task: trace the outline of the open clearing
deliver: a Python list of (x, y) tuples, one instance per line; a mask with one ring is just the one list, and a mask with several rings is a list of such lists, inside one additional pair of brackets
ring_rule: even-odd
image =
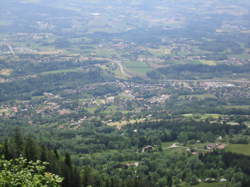
[(121, 128), (123, 126), (130, 124), (135, 124), (136, 123), (143, 122), (147, 119), (143, 118), (141, 119), (134, 119), (126, 121), (125, 120), (123, 121), (113, 122), (106, 124), (110, 126), (116, 126), (114, 127)]
[(119, 129), (126, 125), (131, 124), (139, 123), (147, 121), (150, 122), (161, 121), (156, 119), (155, 120), (151, 120), (144, 118), (140, 118), (142, 119), (134, 119), (121, 121), (113, 122), (108, 123), (107, 125), (117, 127)]
[(10, 115), (11, 114), (11, 110), (9, 109), (0, 108), (0, 116), (5, 115)]
[[(223, 182), (225, 183), (201, 183), (197, 185), (193, 186), (191, 186), (191, 187), (226, 187), (224, 186), (228, 183)], [(183, 186), (184, 187), (190, 187), (190, 186)]]
[(216, 65), (216, 61), (208, 60), (200, 60), (201, 63), (207, 65), (211, 66), (215, 66)]
[(199, 100), (212, 99), (216, 99), (218, 98), (214, 95), (210, 94), (195, 94), (193, 95), (183, 95), (178, 97), (181, 99), (194, 98)]
[(193, 114), (189, 113), (191, 114), (185, 114), (181, 115), (187, 118), (191, 118), (203, 120), (208, 119), (217, 119), (223, 116), (219, 114)]
[(84, 70), (79, 68), (74, 68), (72, 69), (68, 69), (60, 70), (56, 70), (52, 71), (42, 72), (41, 75), (45, 75), (54, 74), (63, 73), (76, 72), (80, 72)]
[(224, 105), (223, 107), (227, 109), (244, 109), (242, 110), (246, 109), (250, 109), (250, 105)]
[(225, 150), (228, 151), (235, 153), (241, 154), (245, 155), (250, 156), (250, 144), (229, 144), (226, 148)]
[(98, 48), (95, 50), (95, 54), (99, 57), (105, 57), (112, 58), (112, 56), (116, 56), (117, 55), (117, 51), (113, 50), (115, 49), (105, 48)]
[(172, 51), (172, 49), (171, 48), (167, 48), (162, 46), (159, 48), (155, 48), (157, 49), (151, 48), (149, 48), (148, 51), (152, 54), (156, 56), (163, 57), (161, 56), (170, 55)]
[(65, 52), (62, 50), (52, 50), (50, 51), (42, 51), (34, 52), (34, 54), (43, 55), (52, 55), (61, 54)]
[(129, 71), (134, 74), (137, 75), (145, 76), (147, 72), (150, 72), (148, 71), (152, 70), (148, 64), (144, 62), (130, 61), (132, 62), (128, 62), (124, 63), (124, 64)]

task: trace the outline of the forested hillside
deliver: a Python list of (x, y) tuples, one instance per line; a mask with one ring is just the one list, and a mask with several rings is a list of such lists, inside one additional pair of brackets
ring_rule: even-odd
[[(248, 186), (250, 183), (250, 172), (248, 163), (250, 163), (250, 156), (246, 156), (229, 152), (222, 150), (224, 145), (223, 140), (215, 144), (206, 144), (206, 142), (218, 142), (214, 137), (242, 134), (248, 134), (249, 130), (244, 126), (234, 126), (218, 124), (208, 125), (199, 123), (192, 121), (186, 123), (174, 121), (166, 122), (148, 122), (143, 124), (133, 125), (127, 127), (122, 131), (120, 144), (115, 133), (115, 129), (111, 132), (96, 133), (92, 140), (93, 144), (89, 144), (85, 149), (94, 152), (82, 154), (82, 150), (70, 150), (82, 155), (79, 159), (55, 148), (56, 143), (44, 144), (40, 144), (32, 136), (28, 136), (17, 128), (11, 138), (6, 139), (2, 144), (1, 149), (1, 153), (6, 160), (19, 158), (19, 162), (13, 161), (17, 164), (22, 161), (22, 157), (35, 161), (39, 160), (43, 162), (49, 162), (46, 166), (46, 172), (55, 173), (63, 178), (62, 186), (86, 186), (90, 185), (95, 186), (126, 187), (137, 186), (141, 187), (146, 186), (184, 186), (195, 185), (202, 181), (207, 182), (213, 182), (217, 181), (226, 186)], [(50, 176), (51, 182), (60, 181), (60, 178)], [(91, 134), (85, 136), (86, 140), (91, 141)], [(25, 177), (17, 179), (24, 182)], [(98, 153), (100, 149), (102, 145), (102, 152)], [(169, 143), (177, 141), (182, 143)], [(92, 148), (96, 146), (96, 151)]]
[(250, 182), (250, 49), (250, 0), (242, 0), (76, 0), (0, 0), (0, 186), (7, 187), (59, 186), (68, 187), (250, 187)]

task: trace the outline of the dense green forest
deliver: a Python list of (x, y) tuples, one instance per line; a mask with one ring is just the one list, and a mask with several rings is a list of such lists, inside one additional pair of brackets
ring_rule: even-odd
[[(65, 140), (66, 136), (71, 136), (71, 140), (76, 136), (83, 135), (86, 141), (81, 144), (70, 142), (73, 145), (79, 145), (66, 152), (62, 151), (68, 146), (54, 142), (42, 142), (38, 143), (37, 139), (29, 135), (18, 128), (12, 131), (10, 138), (3, 140), (1, 148), (1, 153), (6, 160), (17, 158), (21, 156), (34, 161), (39, 160), (49, 163), (46, 170), (48, 172), (54, 173), (64, 178), (61, 186), (87, 186), (128, 187), (159, 186), (165, 187), (184, 186), (195, 185), (202, 181), (210, 182), (221, 181), (227, 181), (224, 186), (248, 186), (250, 183), (250, 172), (249, 167), (250, 161), (250, 157), (217, 149), (199, 151), (194, 147), (187, 148), (199, 140), (199, 145), (208, 142), (217, 142), (216, 137), (227, 137), (238, 143), (248, 144), (249, 139), (242, 140), (249, 131), (244, 125), (238, 126), (234, 126), (223, 124), (212, 124), (200, 123), (193, 121), (165, 121), (160, 122), (150, 122), (128, 126), (120, 132), (120, 131), (100, 125), (96, 132), (86, 133), (91, 129), (87, 126), (84, 132), (69, 132), (61, 134), (61, 141)], [(167, 147), (165, 142), (173, 142), (175, 141), (181, 142), (180, 146), (182, 149), (174, 151)], [(243, 137), (241, 139), (235, 140), (235, 135)], [(95, 154), (94, 152), (102, 150), (104, 151)], [(81, 157), (74, 157), (79, 154)], [(57, 149), (54, 145), (58, 145)]]

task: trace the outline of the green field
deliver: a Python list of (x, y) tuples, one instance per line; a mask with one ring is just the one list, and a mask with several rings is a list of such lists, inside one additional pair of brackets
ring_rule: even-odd
[(214, 95), (210, 94), (195, 94), (193, 95), (182, 95), (178, 97), (181, 99), (186, 99), (190, 97), (193, 98), (200, 100), (211, 99), (216, 99), (218, 98)]
[(95, 50), (95, 54), (99, 57), (109, 57), (116, 56), (117, 55), (117, 51), (113, 49), (105, 48), (98, 48)]
[(214, 183), (200, 183), (196, 185), (182, 184), (181, 187), (225, 187), (229, 184), (226, 182), (219, 182), (221, 183), (217, 182), (212, 182)]
[(176, 141), (174, 142), (175, 141), (172, 141), (168, 142), (163, 142), (162, 144), (162, 148), (165, 149), (166, 149), (170, 146), (175, 143), (178, 143)]
[(110, 114), (112, 114), (116, 112), (117, 110), (118, 112), (117, 106), (113, 105), (112, 105), (108, 107), (101, 113)]
[(219, 114), (193, 114), (189, 113), (191, 114), (183, 114), (182, 116), (186, 118), (198, 119), (202, 120), (211, 119), (217, 119), (223, 116)]
[(210, 94), (201, 94), (199, 95), (191, 95), (191, 96), (200, 100), (209, 99), (216, 99), (218, 98), (214, 95)]
[(44, 72), (41, 73), (41, 75), (57, 74), (62, 73), (77, 72), (81, 72), (83, 70), (79, 68), (72, 68), (74, 69), (70, 69), (56, 70)]
[[(200, 183), (200, 184), (193, 186), (191, 187), (225, 187), (227, 183)], [(187, 185), (186, 187), (188, 187)]]
[(242, 110), (246, 109), (250, 109), (250, 105), (224, 105), (223, 107), (227, 109), (244, 109)]
[(166, 55), (170, 55), (172, 50), (171, 48), (167, 48), (163, 46), (160, 46), (160, 47), (156, 49), (152, 48), (149, 48), (148, 51), (155, 56), (161, 57)]
[(124, 64), (128, 70), (137, 75), (144, 75), (151, 70), (151, 69), (147, 63), (143, 62), (140, 62), (135, 61), (131, 62), (128, 62), (124, 63)]
[(208, 60), (202, 60), (200, 61), (203, 65), (204, 64), (212, 66), (215, 66), (216, 65), (216, 61)]
[(99, 108), (97, 107), (87, 107), (85, 108), (88, 112), (93, 113)]
[(229, 151), (235, 153), (246, 155), (250, 156), (250, 144), (230, 144), (226, 147), (226, 151)]

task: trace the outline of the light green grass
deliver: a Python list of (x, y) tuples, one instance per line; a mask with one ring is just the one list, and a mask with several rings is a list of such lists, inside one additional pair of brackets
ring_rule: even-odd
[(147, 63), (143, 62), (140, 62), (134, 61), (132, 62), (128, 62), (124, 63), (124, 64), (128, 70), (137, 75), (147, 75), (145, 74), (151, 70), (151, 69)]
[(33, 100), (38, 100), (44, 98), (44, 96), (34, 96), (33, 95), (32, 100), (35, 99)]
[(86, 107), (85, 109), (90, 113), (94, 113), (97, 109), (99, 107)]
[(117, 55), (117, 51), (113, 50), (115, 49), (101, 48), (97, 48), (95, 51), (96, 55), (99, 57), (109, 57), (116, 56)]
[[(141, 123), (145, 121), (146, 121), (146, 118), (141, 118), (137, 119), (134, 119), (119, 121), (107, 123), (107, 125), (112, 126), (119, 128), (120, 128), (129, 124), (132, 124)], [(157, 121), (161, 121), (159, 120), (147, 120), (150, 121), (152, 122)], [(121, 112), (123, 112), (122, 110)]]
[(181, 186), (184, 187), (225, 187), (227, 183), (225, 182), (223, 183), (201, 183), (197, 185), (192, 186), (188, 185)]
[(173, 144), (178, 142), (174, 141), (176, 142), (173, 141), (169, 141), (171, 142), (163, 142), (161, 145), (164, 151), (164, 149), (166, 149), (172, 145)]
[(250, 109), (250, 105), (224, 105), (223, 107), (227, 109)]
[(161, 57), (166, 55), (170, 55), (172, 50), (171, 48), (167, 48), (162, 46), (161, 47), (156, 49), (150, 48), (149, 47), (148, 51), (155, 56)]
[(190, 97), (195, 98), (199, 100), (210, 99), (216, 99), (218, 98), (214, 95), (210, 94), (196, 94), (192, 95), (183, 95), (178, 98), (182, 99), (186, 99), (186, 97)]
[(57, 70), (51, 71), (43, 72), (39, 75), (44, 75), (57, 74), (62, 73), (75, 72), (79, 72), (83, 71), (83, 70), (79, 68), (75, 68), (73, 69), (69, 69)]
[(104, 110), (106, 111), (103, 111), (103, 113), (108, 114), (112, 114), (116, 112), (117, 110), (118, 112), (117, 107), (118, 106), (112, 105), (108, 107)]
[(210, 60), (201, 60), (200, 62), (203, 64), (211, 66), (215, 66), (217, 64), (216, 61)]
[(204, 147), (208, 145), (210, 143), (195, 143), (197, 144), (186, 145), (190, 148), (195, 149), (198, 151), (203, 151), (201, 152), (207, 151)]
[(235, 153), (241, 154), (245, 155), (250, 156), (250, 144), (229, 144), (226, 148), (225, 150), (228, 151)]
[[(188, 147), (182, 145), (175, 141), (175, 142), (165, 142), (161, 144), (162, 146), (162, 150), (163, 150), (165, 154), (177, 154), (186, 152)], [(169, 147), (175, 143), (177, 144), (177, 147), (171, 148)]]
[[(193, 144), (183, 145), (175, 141), (175, 142), (165, 142), (161, 144), (163, 151), (167, 153), (180, 153), (187, 152), (187, 149), (194, 149), (196, 153), (197, 152), (207, 152), (207, 150), (203, 148), (210, 143), (197, 143)], [(174, 144), (175, 143), (176, 143), (177, 147), (171, 148), (169, 147)]]
[(187, 118), (191, 118), (203, 120), (210, 119), (217, 119), (223, 116), (219, 114), (195, 114), (187, 113), (189, 114), (185, 114), (181, 115)]

